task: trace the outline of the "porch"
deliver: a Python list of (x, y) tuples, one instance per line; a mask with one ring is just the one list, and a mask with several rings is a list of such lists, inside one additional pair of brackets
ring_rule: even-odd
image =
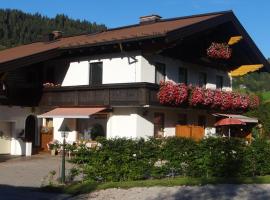
[(42, 118), (43, 123), (40, 131), (41, 151), (48, 151), (50, 147), (50, 144), (54, 144), (55, 142), (59, 143), (63, 143), (63, 138), (62, 134), (59, 130), (62, 125), (65, 125), (71, 130), (68, 135), (66, 139), (68, 144), (73, 144), (79, 141), (84, 141), (93, 140), (99, 136), (106, 136), (107, 120), (107, 109), (103, 107), (96, 108), (57, 108), (38, 116), (40, 118)]

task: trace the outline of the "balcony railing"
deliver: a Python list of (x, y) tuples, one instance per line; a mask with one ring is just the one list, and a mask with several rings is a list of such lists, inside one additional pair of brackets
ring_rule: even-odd
[(62, 87), (44, 88), (40, 103), (41, 106), (130, 106), (153, 105), (158, 104), (157, 94), (159, 86), (155, 84), (149, 83), (126, 83), (124, 84), (106, 84), (95, 86), (70, 86)]

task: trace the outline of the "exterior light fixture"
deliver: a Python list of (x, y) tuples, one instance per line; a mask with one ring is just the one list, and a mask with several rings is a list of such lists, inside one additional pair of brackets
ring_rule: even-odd
[(71, 132), (71, 131), (67, 125), (63, 122), (61, 126), (58, 131), (61, 132), (61, 135), (63, 139), (63, 143), (62, 156), (62, 160), (61, 175), (61, 182), (64, 183), (65, 183), (65, 153), (66, 139), (68, 136), (69, 132)]

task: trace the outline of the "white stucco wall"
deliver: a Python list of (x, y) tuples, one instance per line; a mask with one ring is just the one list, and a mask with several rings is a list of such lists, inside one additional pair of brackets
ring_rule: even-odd
[(140, 71), (141, 73), (141, 67), (140, 63), (141, 57), (138, 53), (124, 53), (120, 54), (114, 54), (109, 56), (109, 58), (106, 58), (94, 59), (89, 62), (95, 62), (102, 61), (103, 63), (103, 84), (118, 83), (120, 83), (141, 82)]
[(68, 70), (65, 76), (63, 81), (62, 86), (66, 86), (81, 85), (88, 85), (89, 83), (89, 62), (87, 61), (82, 61), (80, 62), (71, 62), (69, 66)]
[(12, 123), (11, 134), (11, 147), (10, 154), (13, 155), (24, 155), (25, 153), (25, 144), (22, 140), (18, 138), (19, 134), (24, 130), (26, 117), (31, 114), (32, 114), (31, 109), (30, 107), (7, 106), (0, 106), (0, 121), (4, 122), (8, 122)]
[(155, 83), (155, 66), (152, 64), (151, 64), (149, 60), (142, 56), (141, 59), (141, 82), (144, 82)]
[[(210, 127), (212, 128), (215, 122), (215, 118), (211, 115), (208, 114), (207, 111), (203, 110), (186, 109), (176, 108), (159, 108), (161, 109), (155, 108), (149, 108), (149, 109), (146, 116), (143, 116), (144, 120), (140, 121), (140, 122), (137, 127), (141, 127), (142, 131), (146, 126), (146, 130), (149, 130), (150, 136), (153, 136), (154, 130), (154, 122), (153, 124), (154, 118), (154, 113), (164, 113), (164, 136), (166, 137), (171, 136), (175, 136), (175, 128), (179, 119), (180, 114), (186, 114), (187, 116), (187, 123), (191, 125), (197, 125), (198, 123), (198, 118), (201, 114), (202, 115), (206, 116), (206, 127)], [(141, 133), (145, 134), (145, 131)], [(143, 138), (143, 135), (138, 136), (142, 136)]]
[(151, 116), (148, 115), (148, 111), (147, 110), (142, 108), (138, 108), (137, 110), (136, 121), (136, 133), (137, 131), (136, 137), (140, 138), (141, 137), (146, 138), (155, 136), (153, 135), (154, 131), (153, 121), (151, 117)]
[(136, 138), (136, 133), (137, 119), (136, 108), (114, 108), (112, 113), (110, 113), (108, 117), (107, 128), (107, 138), (123, 137), (132, 138)]
[(198, 125), (198, 117), (203, 114), (206, 118), (206, 127), (213, 127), (214, 121), (215, 123), (215, 118), (207, 113), (207, 111), (201, 110), (174, 108), (118, 108), (113, 108), (113, 112), (108, 116), (107, 129), (107, 138), (121, 137), (134, 138), (139, 138), (141, 137), (146, 138), (154, 136), (154, 113), (164, 113), (164, 137), (175, 136), (175, 128), (179, 119), (180, 114), (187, 114), (187, 123), (191, 125)]
[(148, 56), (149, 57), (141, 56), (141, 52), (122, 52), (124, 53), (107, 54), (85, 58), (84, 58), (79, 61), (71, 62), (61, 86), (88, 85), (89, 83), (89, 63), (98, 62), (103, 62), (102, 84), (124, 83), (139, 82), (144, 82), (155, 83), (155, 63), (158, 62), (166, 64), (166, 80), (172, 80), (178, 83), (178, 73), (179, 67), (183, 67), (187, 69), (188, 73), (188, 84), (197, 85), (198, 81), (199, 73), (203, 72), (207, 74), (207, 83), (206, 87), (214, 89), (216, 88), (216, 76), (219, 75), (223, 77), (223, 90), (231, 90), (231, 78), (226, 71), (211, 68), (192, 64), (183, 62), (177, 59), (166, 57), (160, 55)]
[(206, 88), (210, 88), (215, 89), (216, 87), (216, 76), (219, 75), (223, 77), (223, 90), (231, 90), (231, 78), (226, 71), (219, 70), (203, 66), (200, 66), (188, 63), (183, 62), (177, 59), (173, 59), (171, 58), (158, 55), (154, 55), (156, 56), (144, 57), (141, 58), (142, 70), (142, 80), (145, 82), (155, 83), (155, 68), (154, 64), (157, 62), (164, 63), (166, 66), (166, 80), (171, 80), (175, 82), (178, 82), (179, 71), (179, 67), (182, 67), (187, 69), (187, 74), (188, 84), (197, 85), (198, 85), (199, 79), (199, 73), (202, 72), (207, 74), (207, 81)]
[(122, 52), (124, 53), (110, 54), (100, 55), (87, 58), (83, 58), (79, 61), (71, 62), (69, 66), (61, 86), (89, 85), (89, 63), (99, 62), (103, 62), (102, 83), (104, 84), (119, 83), (142, 82), (141, 75), (141, 57), (138, 52), (128, 52), (130, 53)]
[[(67, 126), (73, 131), (68, 133), (68, 137), (66, 137), (66, 142), (71, 144), (77, 140), (76, 122), (76, 119), (71, 119), (57, 118), (53, 118), (53, 126), (54, 128), (53, 139), (59, 141), (61, 144), (63, 141), (63, 137), (61, 136), (61, 132), (58, 131), (61, 126), (63, 122), (66, 123), (67, 125)], [(65, 120), (65, 122), (63, 121)]]

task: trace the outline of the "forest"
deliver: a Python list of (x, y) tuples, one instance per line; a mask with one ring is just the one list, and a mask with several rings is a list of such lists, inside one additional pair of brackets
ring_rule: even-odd
[(74, 20), (63, 14), (59, 14), (52, 18), (47, 17), (42, 15), (38, 13), (34, 14), (29, 14), (18, 10), (10, 9), (0, 9), (0, 50), (1, 50), (19, 45), (26, 44), (33, 42), (42, 40), (47, 34), (55, 30), (62, 31), (64, 36), (74, 35), (88, 33), (92, 33), (104, 30), (106, 30), (106, 26), (103, 24), (98, 24), (84, 20)]

